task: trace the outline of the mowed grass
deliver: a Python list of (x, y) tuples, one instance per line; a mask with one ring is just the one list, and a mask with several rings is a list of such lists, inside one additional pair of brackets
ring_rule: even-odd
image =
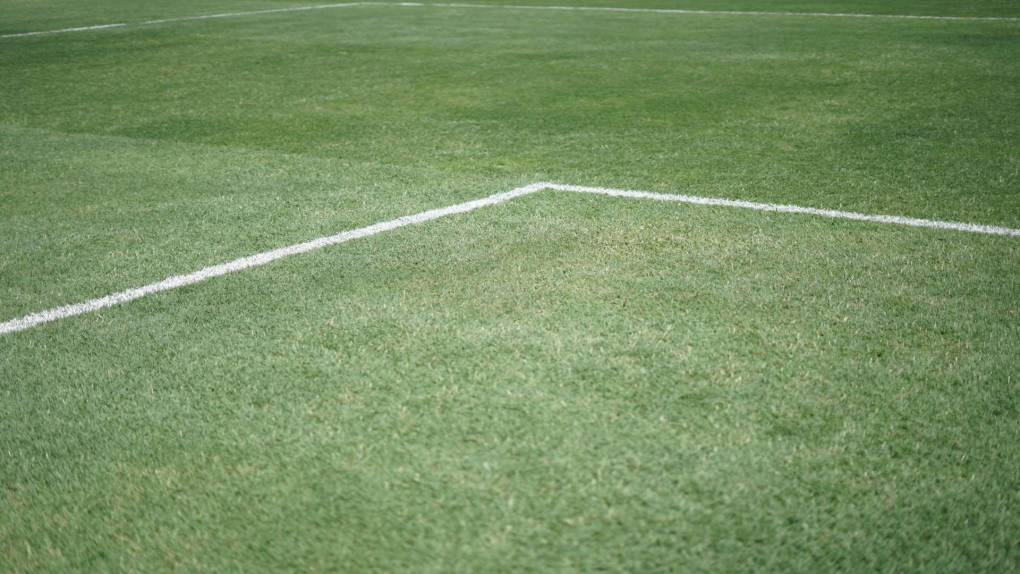
[[(1003, 238), (546, 191), (500, 206), (380, 235), (0, 339), (0, 571), (420, 571), (1012, 571), (1020, 566), (1020, 241)], [(1020, 23), (581, 13), (379, 6), (250, 17), (0, 41), (0, 321), (128, 288), (252, 253), (545, 180), (734, 198), (1020, 227)], [(0, 2), (2, 32), (303, 4), (278, 2), (32, 4)], [(1013, 3), (846, 2), (648, 2), (626, 5), (1015, 16)]]

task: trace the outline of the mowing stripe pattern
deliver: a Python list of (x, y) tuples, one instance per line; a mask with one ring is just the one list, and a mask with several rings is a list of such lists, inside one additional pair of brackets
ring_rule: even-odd
[(746, 11), (642, 8), (587, 6), (522, 5), (496, 5), (463, 3), (377, 2), (347, 2), (341, 3), (302, 6), (283, 8), (166, 18), (127, 23), (114, 23), (49, 30), (4, 34), (0, 35), (0, 39), (27, 37), (134, 27), (150, 26), (170, 23), (319, 10), (370, 6), (387, 7), (495, 9), (621, 13), (761, 17), (803, 17), (883, 19), (990, 22), (1020, 22), (1020, 17), (939, 16), (929, 15), (841, 13), (774, 11)]
[(486, 197), (402, 217), (233, 260), (228, 262), (204, 268), (188, 274), (172, 276), (155, 283), (130, 289), (80, 303), (58, 307), (0, 323), (0, 335), (12, 333), (53, 321), (96, 311), (156, 293), (199, 283), (212, 278), (265, 265), (276, 260), (396, 229), (507, 202), (511, 200), (543, 190), (591, 194), (634, 199), (641, 199), (794, 214), (812, 215), (830, 218), (1013, 237), (1020, 237), (1020, 229), (896, 216), (864, 214), (844, 211), (684, 195), (666, 194), (642, 191), (538, 182)]

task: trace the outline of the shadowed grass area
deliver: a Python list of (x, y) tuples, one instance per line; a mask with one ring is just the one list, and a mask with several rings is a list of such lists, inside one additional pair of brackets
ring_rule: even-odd
[[(694, 571), (1011, 571), (1020, 563), (1017, 358), (1020, 354), (1020, 243), (1014, 239), (544, 191), (497, 207), (403, 229), (0, 338), (0, 571)], [(2, 41), (0, 56), (0, 320), (121, 290), (256, 252), (545, 180), (784, 203), (1020, 227), (1017, 198), (1020, 26), (1011, 23), (577, 13), (468, 9), (363, 7)], [(0, 32), (276, 6), (297, 2), (31, 4), (1, 0)], [(1010, 15), (1013, 3), (691, 2), (628, 2), (627, 6)]]

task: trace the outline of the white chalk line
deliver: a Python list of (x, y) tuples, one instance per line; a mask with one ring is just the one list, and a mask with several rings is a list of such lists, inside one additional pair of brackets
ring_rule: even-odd
[(961, 231), (981, 234), (1020, 237), (1020, 229), (965, 223), (923, 219), (900, 216), (865, 214), (854, 212), (796, 206), (683, 195), (665, 194), (641, 191), (579, 186), (548, 183), (546, 188), (554, 190), (597, 194), (610, 196), (686, 203), (691, 204), (740, 208), (760, 211), (812, 215), (831, 218), (947, 230)]
[(639, 8), (592, 6), (516, 5), (494, 4), (400, 2), (347, 2), (341, 3), (222, 13), (157, 19), (128, 23), (113, 23), (38, 31), (4, 34), (0, 35), (0, 39), (15, 38), (132, 27), (140, 27), (181, 22), (318, 10), (369, 6), (390, 7), (476, 8), (489, 9), (531, 10), (653, 14), (728, 16), (854, 18), (992, 22), (1020, 22), (1020, 17), (942, 16), (928, 15), (841, 13), (774, 11), (740, 11), (652, 8)]
[(840, 219), (1014, 237), (1020, 237), (1020, 229), (975, 224), (922, 219), (899, 216), (865, 214), (845, 211), (685, 195), (667, 194), (642, 191), (538, 182), (486, 197), (402, 217), (233, 260), (228, 262), (204, 268), (188, 274), (172, 276), (155, 283), (122, 291), (80, 303), (58, 307), (0, 323), (0, 335), (21, 331), (46, 323), (92, 312), (161, 292), (199, 283), (216, 277), (265, 265), (276, 260), (400, 228), (507, 202), (516, 198), (544, 190), (592, 194), (635, 199), (644, 199), (702, 205), (748, 209), (757, 211), (812, 215)]
[(272, 14), (281, 13), (353, 7), (371, 4), (363, 2), (354, 2), (352, 3), (341, 3), (303, 6), (295, 7), (223, 13), (155, 19), (130, 23), (116, 23), (48, 30), (8, 34), (0, 35), (0, 38), (13, 38), (67, 33), (129, 27), (135, 26), (140, 27), (180, 22)]
[[(522, 5), (454, 3), (427, 3), (403, 2), (396, 5), (409, 6), (421, 6), (463, 8), (491, 8), (523, 10), (584, 11), (692, 15), (733, 16), (809, 17), (844, 18), (866, 18), (957, 21), (993, 21), (1020, 22), (1020, 18), (1016, 17), (941, 16), (931, 15), (881, 14), (773, 11), (700, 10), (696, 9), (638, 8), (591, 6)], [(384, 4), (370, 2), (366, 4)]]

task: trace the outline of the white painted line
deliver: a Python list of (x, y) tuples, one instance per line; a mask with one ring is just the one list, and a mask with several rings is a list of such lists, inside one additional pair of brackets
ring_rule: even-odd
[(458, 204), (367, 226), (249, 256), (206, 268), (184, 275), (172, 276), (161, 281), (76, 304), (59, 307), (32, 314), (0, 324), (0, 335), (20, 331), (48, 322), (92, 312), (137, 299), (152, 294), (202, 282), (212, 278), (264, 265), (276, 260), (388, 231), (413, 224), (418, 224), (439, 218), (505, 202), (520, 196), (538, 191), (544, 188), (543, 184), (532, 184), (506, 192)]
[[(993, 21), (1020, 22), (1020, 17), (937, 16), (931, 15), (844, 13), (773, 11), (745, 11), (651, 8), (606, 7), (598, 6), (515, 5), (501, 4), (443, 3), (432, 3), (402, 2), (396, 5), (462, 8), (490, 8), (524, 10), (581, 11), (629, 13), (728, 16), (809, 17), (842, 18), (864, 18), (960, 21)], [(367, 4), (384, 4), (368, 2)]]
[(126, 23), (113, 23), (107, 24), (77, 27), (53, 30), (19, 33), (0, 35), (0, 38), (13, 38), (33, 36), (53, 34), (75, 32), (88, 31), (115, 28), (130, 26)]
[(636, 199), (645, 199), (692, 204), (749, 209), (758, 211), (813, 215), (831, 218), (1015, 237), (1020, 237), (1020, 229), (884, 215), (872, 215), (843, 211), (685, 195), (666, 194), (641, 191), (538, 182), (486, 197), (395, 219), (241, 258), (184, 275), (172, 276), (161, 281), (76, 304), (58, 307), (0, 323), (0, 335), (17, 332), (49, 322), (96, 311), (156, 293), (199, 283), (212, 278), (268, 264), (276, 260), (396, 229), (507, 202), (516, 198), (547, 189), (558, 191), (593, 194)]
[(181, 22), (271, 14), (351, 7), (366, 5), (365, 1), (364, 2), (341, 3), (303, 6), (273, 9), (224, 13), (156, 19), (129, 23), (120, 23), (78, 27), (0, 35), (0, 39), (5, 38), (14, 38), (31, 36), (48, 35), (134, 26), (139, 27)]
[(518, 5), (496, 4), (396, 2), (395, 2), (347, 2), (341, 3), (299, 6), (294, 7), (167, 18), (127, 23), (117, 23), (18, 33), (2, 34), (0, 39), (59, 34), (129, 27), (138, 27), (180, 22), (317, 10), (365, 6), (396, 7), (469, 8), (493, 9), (596, 12), (622, 13), (762, 17), (807, 17), (893, 19), (977, 22), (1020, 22), (1020, 17), (941, 16), (929, 15), (846, 13), (771, 11), (744, 11), (617, 7), (595, 6)]
[(665, 194), (639, 191), (557, 184), (549, 183), (546, 188), (553, 190), (586, 193), (628, 198), (645, 199), (703, 205), (740, 208), (761, 211), (812, 215), (831, 218), (890, 224), (993, 235), (1020, 237), (1020, 229), (965, 223), (922, 219), (899, 216), (864, 214), (853, 212), (787, 205), (682, 195)]

